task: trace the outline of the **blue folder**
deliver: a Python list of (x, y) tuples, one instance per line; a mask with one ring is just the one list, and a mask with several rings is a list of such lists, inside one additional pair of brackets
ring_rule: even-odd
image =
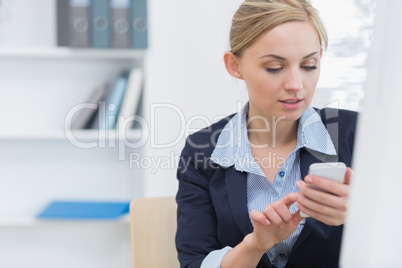
[(110, 48), (110, 31), (111, 27), (110, 22), (109, 5), (109, 0), (92, 0), (91, 12), (92, 34), (92, 46), (98, 48)]
[(133, 0), (132, 2), (131, 15), (132, 23), (131, 32), (132, 30), (131, 39), (131, 46), (136, 49), (146, 49), (148, 46), (148, 39), (147, 4), (147, 0)]
[(67, 201), (54, 201), (49, 204), (37, 217), (40, 219), (115, 219), (129, 212), (129, 202), (89, 202)]

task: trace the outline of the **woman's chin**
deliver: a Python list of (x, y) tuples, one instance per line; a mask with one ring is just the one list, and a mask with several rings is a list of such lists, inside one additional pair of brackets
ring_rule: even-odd
[(302, 115), (304, 111), (305, 110), (301, 111), (296, 111), (281, 113), (283, 114), (278, 117), (277, 118), (283, 121), (295, 121), (299, 120), (299, 119)]

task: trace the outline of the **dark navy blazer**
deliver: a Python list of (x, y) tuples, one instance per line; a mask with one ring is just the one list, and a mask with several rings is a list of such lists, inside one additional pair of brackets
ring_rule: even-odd
[[(177, 220), (176, 246), (181, 267), (200, 267), (203, 260), (210, 252), (228, 246), (234, 247), (242, 241), (245, 236), (253, 231), (248, 212), (247, 203), (247, 173), (237, 171), (234, 167), (224, 168), (210, 161), (210, 157), (215, 147), (219, 135), (231, 116), (216, 123), (189, 136), (182, 152), (177, 175), (179, 187), (176, 199), (178, 205)], [(292, 249), (286, 267), (305, 268), (338, 267), (339, 256), (343, 226), (329, 226), (312, 218), (307, 218), (303, 229)], [(303, 148), (300, 152), (300, 166), (302, 178), (306, 176), (310, 164), (320, 162), (329, 162), (340, 161), (351, 167), (357, 114), (351, 111), (326, 108), (318, 111), (329, 133), (337, 151), (337, 156), (329, 156)], [(271, 267), (268, 257), (264, 254), (257, 267)]]

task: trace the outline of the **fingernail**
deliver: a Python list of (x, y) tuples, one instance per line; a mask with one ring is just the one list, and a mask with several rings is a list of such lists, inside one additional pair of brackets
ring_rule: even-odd
[(271, 222), (267, 219), (265, 219), (266, 226), (267, 225), (271, 224), (269, 223)]
[(302, 184), (300, 180), (298, 182), (297, 180), (297, 184), (296, 182), (298, 188), (300, 188), (301, 184)]
[(314, 182), (313, 181), (313, 180), (310, 176), (306, 176), (305, 178), (305, 182), (310, 183)]

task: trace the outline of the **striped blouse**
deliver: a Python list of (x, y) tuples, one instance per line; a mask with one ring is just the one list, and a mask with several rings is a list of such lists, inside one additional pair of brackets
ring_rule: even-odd
[[(299, 191), (295, 183), (301, 179), (299, 151), (303, 147), (329, 155), (336, 155), (336, 151), (332, 141), (318, 113), (311, 107), (307, 108), (300, 118), (297, 133), (297, 144), (295, 150), (285, 159), (278, 159), (275, 154), (270, 153), (262, 159), (255, 159), (252, 155), (247, 131), (248, 103), (226, 124), (219, 137), (216, 146), (211, 156), (212, 161), (224, 167), (229, 167), (234, 165), (235, 169), (242, 172), (247, 172), (247, 204), (249, 213), (254, 209), (261, 212), (266, 205), (281, 199), (289, 193)], [(270, 249), (266, 253), (273, 266), (278, 268), (285, 266), (292, 248), (303, 228), (305, 220), (302, 220), (292, 235), (285, 240), (275, 245)], [(222, 249), (210, 252), (204, 260), (201, 267), (220, 267), (223, 257), (232, 248), (228, 246)], [(276, 175), (273, 184), (266, 178), (259, 165), (266, 167), (281, 167)], [(289, 209), (293, 214), (298, 209), (294, 203)]]

